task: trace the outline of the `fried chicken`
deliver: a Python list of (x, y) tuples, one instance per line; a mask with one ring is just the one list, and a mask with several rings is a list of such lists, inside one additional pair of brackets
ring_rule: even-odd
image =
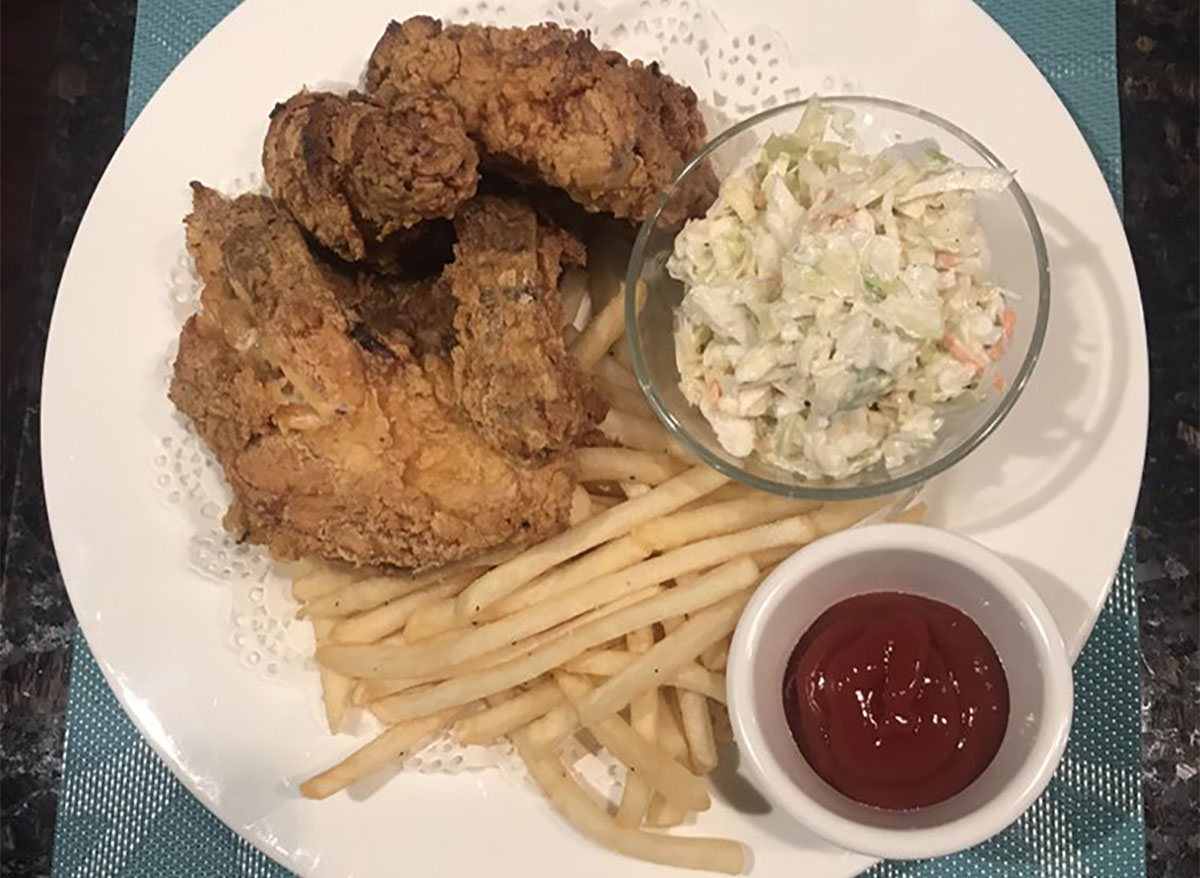
[[(449, 298), (441, 281), (369, 283), (317, 261), (292, 217), (268, 198), (248, 194), (232, 200), (194, 183), (194, 210), (187, 220), (188, 244), (204, 284), (201, 312), (189, 319), (182, 330), (170, 396), (220, 462), (237, 501), (226, 521), (248, 541), (267, 545), (279, 559), (319, 556), (353, 563), (421, 568), (464, 558), (497, 545), (542, 539), (565, 525), (574, 483), (567, 457), (558, 454), (536, 464), (514, 460), (497, 451), (454, 406), (450, 360), (438, 354), (445, 342)], [(420, 301), (422, 282), (433, 300), (421, 303), (433, 316), (420, 324), (431, 336), (388, 314), (387, 302)], [(557, 274), (552, 247), (538, 248), (544, 278)], [(356, 341), (360, 328), (384, 343)]]
[(461, 115), (453, 103), (434, 95), (404, 97), (384, 108), (355, 95), (302, 92), (274, 108), (261, 155), (267, 181), (277, 199), (310, 234), (345, 260), (361, 261), (393, 235), (430, 218), (451, 218), (459, 205), (474, 195), (478, 179), (476, 148), (464, 131)]
[(565, 350), (562, 335), (562, 307), (557, 286), (562, 265), (584, 263), (583, 245), (576, 239), (540, 221), (532, 208), (520, 202), (484, 197), (467, 204), (454, 223), (458, 237), (454, 259), (443, 275), (457, 303), (454, 324), (459, 346), (452, 353), (454, 384), (461, 406), (481, 435), (497, 448), (515, 456), (535, 458), (570, 447), (582, 432), (604, 417), (604, 404)]
[[(486, 166), (510, 176), (525, 176), (562, 189), (588, 210), (609, 212), (621, 219), (641, 220), (650, 214), (668, 183), (705, 140), (706, 132), (694, 92), (661, 73), (656, 64), (629, 63), (620, 53), (599, 50), (583, 32), (574, 32), (549, 24), (526, 28), (443, 25), (435, 19), (419, 15), (402, 23), (392, 22), (372, 53), (367, 67), (366, 90), (375, 101), (394, 107), (417, 95), (444, 94), (461, 110), (467, 132), (480, 144)], [(673, 224), (708, 207), (716, 193), (716, 178), (708, 168), (698, 174), (664, 212), (663, 220)]]

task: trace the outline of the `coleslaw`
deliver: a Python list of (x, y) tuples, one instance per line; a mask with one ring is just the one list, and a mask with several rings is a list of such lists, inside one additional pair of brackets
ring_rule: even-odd
[(959, 166), (929, 142), (893, 146), (871, 157), (853, 149), (852, 113), (812, 100), (793, 134), (773, 135), (746, 166), (723, 179), (718, 198), (703, 218), (691, 220), (677, 236), (667, 268), (686, 288), (675, 319), (675, 350), (684, 398), (699, 408), (724, 448), (737, 458), (751, 455), (809, 478), (845, 478), (881, 461), (890, 471), (932, 444), (942, 423), (937, 407), (955, 400), (977, 399), (985, 367), (1000, 356), (1013, 329), (1014, 313), (1004, 302), (1008, 293), (987, 279), (988, 249), (973, 206), (976, 191), (1003, 191), (1013, 178), (1006, 170)]

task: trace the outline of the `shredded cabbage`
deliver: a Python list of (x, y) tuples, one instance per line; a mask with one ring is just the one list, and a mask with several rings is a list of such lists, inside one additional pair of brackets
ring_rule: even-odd
[(1001, 351), (1012, 320), (1003, 299), (1009, 294), (986, 278), (987, 247), (973, 207), (974, 192), (1005, 190), (1013, 177), (1004, 170), (961, 167), (932, 143), (898, 145), (871, 156), (853, 149), (852, 113), (813, 100), (793, 133), (772, 135), (751, 162), (723, 180), (718, 199), (703, 218), (691, 220), (677, 236), (667, 270), (687, 287), (676, 317), (675, 345), (683, 395), (707, 418), (723, 447), (738, 458), (753, 455), (808, 477), (843, 478), (880, 462), (892, 470), (933, 443), (941, 424), (939, 405), (976, 399), (983, 370)]

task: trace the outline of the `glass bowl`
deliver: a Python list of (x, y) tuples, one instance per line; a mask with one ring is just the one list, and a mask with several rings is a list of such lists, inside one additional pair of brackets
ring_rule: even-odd
[[(975, 206), (991, 253), (990, 278), (1015, 294), (1009, 304), (1016, 316), (1014, 332), (1003, 354), (982, 376), (978, 398), (964, 405), (964, 397), (936, 408), (943, 422), (934, 443), (888, 471), (882, 462), (845, 479), (810, 479), (751, 456), (739, 459), (725, 450), (698, 409), (687, 402), (680, 390), (673, 335), (675, 312), (684, 295), (684, 285), (669, 276), (665, 267), (679, 228), (661, 217), (681, 214), (676, 202), (694, 192), (691, 175), (704, 173), (703, 166), (709, 162), (720, 178), (737, 168), (772, 135), (794, 132), (808, 101), (799, 101), (770, 109), (737, 124), (710, 142), (686, 164), (638, 233), (626, 272), (626, 327), (631, 357), (639, 385), (661, 421), (689, 450), (722, 473), (757, 489), (800, 498), (820, 500), (855, 499), (895, 492), (920, 484), (963, 459), (992, 433), (1012, 408), (1033, 371), (1045, 334), (1049, 309), (1049, 270), (1045, 242), (1032, 206), (1016, 181), (1001, 193), (977, 193)], [(854, 113), (855, 146), (870, 155), (895, 144), (933, 142), (950, 159), (968, 166), (1005, 167), (989, 149), (959, 127), (929, 112), (895, 101), (871, 97), (820, 97), (823, 106), (847, 108)], [(639, 314), (634, 292), (640, 282), (648, 291)]]

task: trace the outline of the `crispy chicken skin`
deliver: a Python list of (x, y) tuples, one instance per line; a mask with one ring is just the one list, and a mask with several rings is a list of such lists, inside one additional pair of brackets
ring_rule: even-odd
[(580, 373), (564, 346), (562, 334), (562, 308), (557, 285), (563, 264), (583, 264), (586, 255), (580, 241), (540, 221), (533, 209), (521, 202), (483, 196), (467, 205), (454, 222), (458, 237), (454, 259), (443, 275), (457, 303), (454, 324), (459, 346), (452, 352), (454, 382), (460, 405), (482, 436), (495, 447), (515, 456), (536, 458), (571, 447), (582, 433), (604, 417), (604, 405), (587, 378)]
[[(204, 283), (201, 312), (188, 319), (181, 333), (170, 397), (219, 460), (238, 501), (227, 520), (249, 541), (266, 544), (278, 559), (319, 556), (356, 563), (422, 568), (464, 558), (497, 545), (545, 538), (566, 524), (573, 484), (569, 463), (562, 454), (536, 465), (515, 461), (497, 451), (445, 397), (452, 389), (449, 361), (437, 353), (445, 342), (446, 302), (431, 302), (433, 334), (423, 338), (402, 320), (386, 323), (389, 295), (419, 295), (421, 286), (365, 286), (352, 275), (324, 266), (312, 255), (298, 226), (272, 200), (251, 194), (231, 200), (194, 183), (194, 210), (187, 220), (188, 245)], [(364, 344), (355, 338), (361, 328), (381, 335), (387, 342)], [(425, 352), (420, 358), (407, 346), (406, 337)]]
[[(589, 210), (609, 212), (621, 219), (642, 220), (653, 210), (661, 193), (686, 160), (705, 142), (706, 130), (693, 92), (660, 72), (655, 64), (630, 63), (618, 53), (598, 49), (583, 32), (572, 32), (551, 24), (509, 29), (473, 25), (445, 26), (435, 19), (420, 16), (389, 25), (368, 61), (366, 91), (383, 105), (396, 106), (415, 95), (444, 94), (461, 110), (467, 133), (479, 143), (486, 165), (510, 176), (526, 175), (563, 190)], [(708, 207), (716, 191), (715, 174), (698, 173), (688, 191), (675, 199), (663, 219), (671, 224)]]
[(429, 218), (451, 218), (459, 205), (474, 195), (478, 180), (476, 148), (464, 131), (461, 115), (453, 103), (436, 95), (406, 96), (384, 108), (355, 95), (302, 92), (274, 108), (262, 153), (265, 175), (275, 197), (312, 236), (345, 260), (360, 261), (393, 235)]

